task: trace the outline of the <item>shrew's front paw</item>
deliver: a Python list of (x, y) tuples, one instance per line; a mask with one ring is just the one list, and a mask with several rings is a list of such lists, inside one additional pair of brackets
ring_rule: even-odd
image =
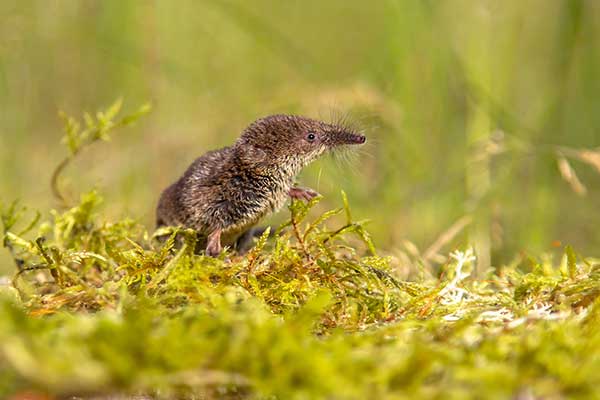
[(319, 193), (313, 190), (308, 188), (296, 187), (292, 187), (289, 191), (288, 193), (291, 198), (294, 199), (309, 201), (315, 197), (319, 195)]

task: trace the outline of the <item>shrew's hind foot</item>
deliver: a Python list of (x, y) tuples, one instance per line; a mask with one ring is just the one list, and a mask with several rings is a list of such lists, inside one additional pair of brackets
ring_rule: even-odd
[(222, 229), (217, 229), (208, 235), (207, 242), (206, 251), (206, 255), (213, 257), (217, 257), (221, 253), (222, 249), (221, 242), (221, 235)]

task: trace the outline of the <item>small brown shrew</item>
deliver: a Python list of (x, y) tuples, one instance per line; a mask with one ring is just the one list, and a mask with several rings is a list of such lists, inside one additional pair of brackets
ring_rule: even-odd
[(194, 229), (198, 234), (201, 246), (206, 248), (206, 255), (215, 256), (221, 252), (223, 245), (235, 246), (250, 233), (253, 226), (264, 216), (281, 208), (288, 197), (309, 200), (318, 194), (313, 190), (294, 186), (295, 179), (301, 169), (327, 151), (346, 145), (363, 144), (367, 138), (350, 128), (294, 115), (274, 115), (259, 119), (247, 127), (236, 142), (231, 146), (209, 152), (196, 159), (181, 177), (162, 192), (157, 209), (157, 226), (180, 226)]

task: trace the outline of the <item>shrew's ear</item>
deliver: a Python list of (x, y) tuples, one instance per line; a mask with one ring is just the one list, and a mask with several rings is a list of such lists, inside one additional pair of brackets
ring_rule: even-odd
[(249, 143), (245, 143), (245, 145), (238, 147), (238, 156), (243, 162), (253, 164), (261, 164), (267, 161), (267, 155), (266, 151), (256, 146)]

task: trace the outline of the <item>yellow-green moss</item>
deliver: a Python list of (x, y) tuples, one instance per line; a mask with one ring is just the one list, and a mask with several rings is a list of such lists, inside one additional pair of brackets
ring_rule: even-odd
[(353, 221), (347, 199), (343, 195), (342, 208), (319, 215), (309, 212), (319, 198), (308, 204), (297, 202), (290, 204), (290, 219), (269, 239), (267, 231), (245, 257), (228, 252), (215, 259), (194, 253), (194, 232), (168, 228), (152, 233), (131, 220), (104, 221), (99, 193), (88, 192), (73, 207), (53, 212), (43, 223), (35, 212), (31, 223), (17, 203), (2, 208), (4, 242), (16, 262), (12, 283), (0, 286), (0, 394), (3, 398), (27, 388), (58, 397), (116, 393), (141, 393), (158, 398), (396, 399), (435, 398), (600, 398), (600, 299), (600, 263), (579, 256), (569, 247), (560, 264), (530, 259), (521, 264), (499, 268), (480, 281), (470, 275), (475, 256), (469, 248), (451, 253), (441, 269), (409, 282), (399, 278), (396, 259), (378, 254), (363, 223)]

